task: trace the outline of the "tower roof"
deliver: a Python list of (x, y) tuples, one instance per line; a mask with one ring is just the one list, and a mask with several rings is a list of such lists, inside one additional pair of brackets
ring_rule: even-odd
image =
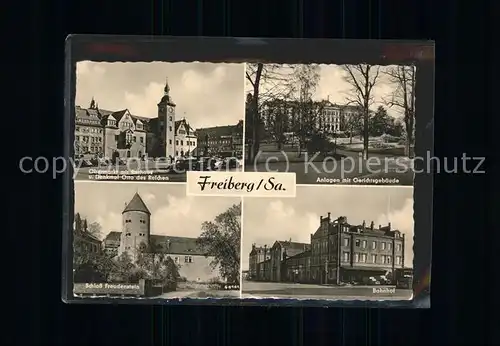
[(138, 193), (135, 193), (135, 194), (131, 200), (126, 206), (122, 213), (122, 214), (126, 212), (133, 211), (138, 211), (146, 213), (150, 215), (151, 214), (149, 210), (144, 202)]

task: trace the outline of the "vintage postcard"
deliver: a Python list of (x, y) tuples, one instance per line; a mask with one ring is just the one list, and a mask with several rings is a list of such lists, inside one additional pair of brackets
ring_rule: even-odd
[(298, 186), (296, 198), (264, 200), (258, 198), (246, 199), (244, 204), (243, 249), (242, 267), (244, 274), (242, 286), (243, 297), (254, 298), (270, 298), (340, 300), (407, 300), (412, 297), (413, 269), (413, 239), (414, 233), (413, 210), (413, 190), (406, 188), (365, 187), (312, 187)]
[(120, 302), (158, 304), (199, 304), (309, 306), (357, 306), (392, 307), (429, 307), (432, 220), (432, 191), (433, 133), (434, 44), (416, 43), (290, 40), (153, 38), (146, 41), (136, 38), (118, 41), (113, 37), (77, 38), (69, 41), (66, 98), (67, 155), (73, 170), (64, 177), (69, 207), (65, 211), (63, 293), (65, 301)]
[(75, 187), (75, 208), (73, 236), (73, 267), (74, 295), (80, 297), (110, 296), (171, 299), (190, 298), (239, 298), (240, 268), (241, 198), (212, 197), (209, 204), (203, 197), (187, 197), (184, 184), (153, 184), (90, 182), (76, 182)]
[(413, 185), (412, 159), (414, 151), (416, 69), (415, 65), (389, 65), (385, 66), (365, 64), (323, 65), (247, 64), (246, 75), (247, 100), (246, 105), (246, 171), (276, 171), (297, 173), (297, 184), (407, 185)]
[(75, 165), (75, 180), (135, 181), (160, 182), (186, 182), (186, 171), (198, 169), (222, 169), (236, 171), (241, 169), (243, 156), (244, 80), (244, 64), (180, 63), (111, 63), (84, 61), (76, 63), (75, 127), (74, 149)]

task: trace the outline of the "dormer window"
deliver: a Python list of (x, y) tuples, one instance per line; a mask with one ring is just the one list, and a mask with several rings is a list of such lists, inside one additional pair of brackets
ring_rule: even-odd
[(127, 144), (128, 144), (132, 143), (133, 139), (133, 136), (131, 132), (127, 132), (126, 135), (126, 140)]

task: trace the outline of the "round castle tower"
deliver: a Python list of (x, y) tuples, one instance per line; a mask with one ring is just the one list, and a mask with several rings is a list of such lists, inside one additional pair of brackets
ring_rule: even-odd
[(137, 252), (142, 244), (149, 247), (150, 231), (150, 221), (151, 213), (138, 193), (137, 192), (126, 206), (122, 213), (122, 231), (120, 241), (119, 255), (126, 251), (130, 255), (132, 259), (135, 259)]

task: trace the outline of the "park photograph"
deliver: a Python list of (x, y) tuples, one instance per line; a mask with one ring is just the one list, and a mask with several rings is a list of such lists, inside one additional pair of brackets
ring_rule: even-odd
[(295, 172), (298, 184), (346, 183), (358, 184), (397, 185), (412, 186), (414, 175), (412, 160), (414, 156), (416, 67), (399, 65), (382, 66), (365, 64), (347, 65), (288, 65), (253, 63), (246, 65), (245, 150), (245, 171), (258, 171)]
[(118, 298), (151, 298), (168, 299), (201, 298), (239, 298), (240, 268), (241, 198), (211, 198), (209, 204), (205, 198), (185, 196), (185, 184), (141, 184), (80, 182), (75, 185), (75, 209), (73, 227), (73, 296), (83, 298), (95, 297)]

